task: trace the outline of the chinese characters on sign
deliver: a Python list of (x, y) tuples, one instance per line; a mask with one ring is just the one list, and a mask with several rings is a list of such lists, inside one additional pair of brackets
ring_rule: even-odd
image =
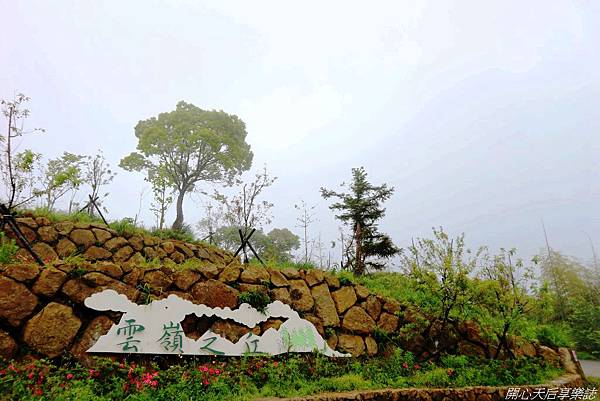
[[(319, 352), (329, 356), (350, 356), (331, 349), (312, 323), (302, 318), (289, 306), (278, 301), (269, 304), (265, 311), (261, 313), (247, 304), (242, 304), (238, 309), (222, 308), (212, 308), (205, 305), (198, 305), (173, 295), (161, 300), (154, 301), (148, 305), (138, 305), (128, 300), (126, 296), (119, 294), (113, 290), (104, 290), (85, 299), (85, 306), (96, 310), (124, 312), (118, 325), (113, 325), (107, 334), (102, 336), (87, 352), (170, 354), (197, 355), (248, 355), (269, 354), (273, 355), (290, 352)], [(278, 329), (270, 328), (259, 336), (251, 332), (243, 336), (235, 343), (208, 329), (199, 339), (187, 338), (181, 324), (186, 315), (194, 314), (199, 317), (215, 317), (223, 319), (230, 319), (251, 329), (271, 318), (279, 318), (284, 321)]]
[(167, 326), (167, 324), (163, 325), (163, 334), (159, 340), (158, 340), (163, 348), (167, 351), (172, 352), (182, 353), (182, 346), (183, 342), (182, 337), (183, 331), (181, 327), (180, 323), (173, 323), (171, 320)]
[(597, 388), (585, 388), (581, 387), (567, 388), (532, 388), (534, 389), (516, 387), (512, 387), (507, 390), (505, 400), (594, 400), (598, 393)]
[(217, 339), (217, 335), (214, 335), (214, 336), (207, 338), (204, 339), (205, 344), (199, 350), (203, 350), (215, 355), (224, 355), (224, 352), (220, 351), (217, 350), (210, 347)]
[(284, 348), (289, 349), (308, 348), (313, 349), (317, 348), (317, 344), (313, 332), (307, 328), (302, 328), (289, 331), (286, 329), (281, 330), (281, 335), (283, 340)]
[(128, 338), (123, 342), (116, 344), (122, 347), (123, 352), (138, 352), (138, 347), (134, 344), (140, 343), (140, 340), (134, 339), (135, 334), (144, 330), (144, 326), (135, 323), (135, 319), (129, 319), (124, 322), (127, 324), (126, 326), (117, 328), (117, 336), (122, 335), (126, 336)]

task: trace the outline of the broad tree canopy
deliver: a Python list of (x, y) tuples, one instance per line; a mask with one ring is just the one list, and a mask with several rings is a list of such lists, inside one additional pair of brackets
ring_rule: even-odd
[(135, 134), (138, 139), (137, 152), (133, 152), (121, 160), (120, 166), (129, 171), (144, 171), (151, 177), (156, 170), (161, 170), (168, 184), (177, 194), (177, 216), (173, 225), (173, 229), (181, 229), (183, 222), (183, 200), (186, 194), (195, 190), (198, 182), (203, 181), (231, 183), (234, 177), (251, 167), (253, 155), (246, 141), (247, 134), (244, 122), (236, 116), (221, 111), (200, 109), (192, 104), (180, 101), (174, 111), (162, 113), (155, 117), (141, 121), (135, 126)]

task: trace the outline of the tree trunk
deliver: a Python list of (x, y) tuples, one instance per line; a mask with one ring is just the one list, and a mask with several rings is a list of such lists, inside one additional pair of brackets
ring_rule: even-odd
[(361, 227), (359, 222), (357, 222), (355, 232), (356, 247), (355, 264), (354, 269), (354, 274), (359, 275), (363, 275), (364, 271), (364, 266), (362, 252), (362, 244), (361, 231)]
[(12, 106), (9, 110), (8, 122), (7, 143), (6, 154), (7, 152), (7, 163), (9, 172), (10, 188), (8, 207), (9, 210), (12, 210), (15, 198), (16, 192), (16, 186), (12, 168), (12, 156), (11, 141), (12, 119), (14, 109)]
[(172, 226), (173, 231), (174, 230), (181, 230), (181, 229), (183, 225), (184, 218), (183, 213), (183, 202), (185, 194), (185, 189), (180, 189), (178, 195), (176, 205), (176, 218)]
[(74, 200), (77, 192), (76, 193), (76, 189), (72, 189), (71, 197), (69, 203), (68, 213), (71, 214), (74, 206), (75, 202)]
[[(307, 264), (308, 262), (308, 248), (307, 229), (307, 223), (305, 223), (304, 226), (304, 240), (305, 254), (304, 263)], [(306, 212), (305, 214), (305, 221), (306, 219)]]
[(165, 217), (165, 210), (164, 206), (161, 206), (159, 221), (159, 230), (163, 230)]
[(340, 232), (341, 251), (340, 267), (340, 271), (344, 269), (344, 264), (345, 248), (343, 232)]
[(98, 190), (96, 186), (92, 184), (92, 188), (91, 186), (92, 192), (90, 200), (90, 202), (88, 204), (88, 214), (93, 218), (95, 217), (96, 211), (93, 203), (92, 200), (95, 200), (97, 195)]
[(513, 358), (514, 356), (512, 352), (508, 343), (508, 333), (510, 326), (510, 322), (505, 322), (503, 328), (502, 334), (497, 336), (499, 340), (499, 343), (495, 354), (493, 359), (498, 359), (500, 355), (500, 352), (504, 349), (508, 357)]

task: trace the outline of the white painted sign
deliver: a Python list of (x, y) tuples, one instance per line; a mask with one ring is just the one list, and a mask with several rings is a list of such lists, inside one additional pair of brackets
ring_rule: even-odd
[[(87, 298), (84, 302), (87, 307), (101, 311), (124, 312), (118, 325), (113, 325), (107, 334), (101, 336), (87, 352), (201, 355), (223, 355), (238, 356), (252, 354), (266, 354), (275, 355), (290, 352), (319, 352), (329, 356), (343, 357), (351, 355), (338, 352), (330, 348), (311, 322), (300, 318), (299, 314), (289, 306), (279, 301), (271, 302), (262, 313), (245, 303), (237, 309), (223, 308), (212, 308), (205, 305), (198, 305), (174, 295), (145, 305), (139, 305), (129, 301), (127, 297), (112, 290), (104, 290)], [(209, 330), (196, 340), (186, 337), (181, 326), (185, 316), (190, 314), (209, 317), (215, 316), (224, 319), (231, 319), (250, 328), (271, 318), (279, 318), (286, 319), (278, 329), (270, 328), (259, 336), (252, 333), (247, 334), (234, 343)]]

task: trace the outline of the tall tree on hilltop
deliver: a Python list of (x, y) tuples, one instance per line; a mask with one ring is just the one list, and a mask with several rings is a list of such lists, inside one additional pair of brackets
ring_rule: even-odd
[[(351, 169), (353, 177), (349, 189), (350, 193), (341, 193), (321, 188), (321, 193), (324, 199), (336, 198), (340, 201), (330, 204), (330, 209), (340, 212), (335, 217), (351, 227), (355, 245), (354, 260), (352, 264), (352, 269), (355, 274), (360, 275), (364, 274), (367, 268), (380, 269), (384, 267), (381, 258), (386, 259), (398, 254), (399, 250), (387, 235), (379, 232), (377, 223), (385, 214), (385, 209), (379, 206), (393, 195), (393, 188), (386, 185), (374, 186), (367, 181), (367, 174), (364, 167)], [(375, 257), (375, 260), (368, 260)]]
[(161, 170), (167, 183), (177, 194), (176, 201), (177, 214), (172, 229), (181, 229), (184, 220), (183, 209), (183, 201), (186, 194), (195, 190), (198, 183), (202, 181), (231, 183), (234, 177), (250, 168), (253, 156), (249, 146), (245, 140), (247, 135), (244, 122), (236, 116), (221, 111), (200, 109), (192, 104), (180, 101), (174, 111), (162, 113), (155, 117), (141, 121), (135, 126), (135, 134), (138, 139), (137, 152), (133, 152), (121, 160), (120, 166), (129, 171), (144, 171), (149, 172)]

